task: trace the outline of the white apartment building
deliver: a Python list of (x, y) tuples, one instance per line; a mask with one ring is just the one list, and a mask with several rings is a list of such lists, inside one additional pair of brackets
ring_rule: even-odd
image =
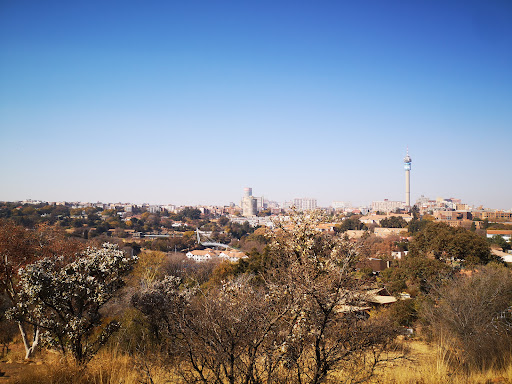
[(317, 207), (317, 200), (313, 198), (295, 198), (293, 201), (293, 205), (298, 211), (302, 211), (315, 210)]
[(401, 209), (404, 208), (405, 203), (400, 201), (390, 201), (386, 199), (383, 201), (373, 201), (372, 204), (372, 211), (375, 212), (379, 211), (388, 213), (393, 211), (397, 209), (397, 208)]
[(332, 208), (338, 210), (343, 210), (351, 207), (351, 203), (350, 202), (338, 201), (333, 201), (332, 204)]

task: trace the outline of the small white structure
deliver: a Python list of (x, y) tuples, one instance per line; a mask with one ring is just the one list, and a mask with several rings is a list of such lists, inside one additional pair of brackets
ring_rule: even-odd
[(218, 257), (216, 253), (217, 252), (213, 250), (208, 248), (209, 249), (201, 250), (195, 250), (187, 252), (186, 256), (190, 259), (192, 259), (197, 262), (202, 262), (211, 260)]
[(505, 241), (510, 241), (512, 237), (512, 230), (494, 230), (488, 229), (487, 232), (487, 238), (491, 238), (497, 235), (502, 237)]
[(402, 257), (407, 255), (408, 253), (408, 251), (392, 251), (391, 254), (393, 258), (393, 259), (398, 260), (402, 259)]
[(245, 254), (246, 253), (235, 251), (223, 251), (219, 253), (218, 257), (228, 260), (232, 262), (238, 262), (240, 259), (249, 257)]
[(219, 251), (208, 248), (204, 250), (196, 250), (190, 251), (186, 253), (187, 258), (192, 259), (197, 262), (202, 262), (211, 260), (220, 259), (227, 260), (231, 262), (238, 262), (240, 259), (249, 257), (245, 253), (237, 251), (229, 251), (225, 250), (223, 251)]

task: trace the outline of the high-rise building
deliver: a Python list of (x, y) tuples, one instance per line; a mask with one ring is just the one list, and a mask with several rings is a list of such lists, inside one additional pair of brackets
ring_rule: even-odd
[(242, 215), (245, 217), (252, 216), (256, 215), (257, 211), (257, 200), (256, 198), (252, 196), (252, 188), (247, 187), (245, 188), (244, 189), (244, 195), (242, 198), (241, 204), (242, 210)]
[(403, 207), (403, 202), (399, 201), (390, 201), (386, 199), (383, 201), (373, 201), (372, 204), (372, 211), (374, 212), (379, 212), (377, 211), (389, 213), (396, 210), (397, 209), (402, 209)]
[(293, 203), (294, 207), (299, 211), (303, 211), (314, 210), (317, 208), (317, 200), (312, 198), (294, 198)]
[(343, 210), (351, 207), (351, 203), (350, 202), (340, 201), (333, 201), (331, 206), (332, 206), (333, 209), (339, 210)]
[(410, 208), (410, 173), (412, 160), (408, 153), (408, 149), (407, 148), (407, 153), (405, 158), (404, 159), (405, 179), (405, 186), (406, 202), (405, 204), (406, 208)]

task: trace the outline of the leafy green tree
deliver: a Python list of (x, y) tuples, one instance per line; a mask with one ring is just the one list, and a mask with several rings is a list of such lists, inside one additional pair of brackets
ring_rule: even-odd
[(340, 232), (342, 233), (347, 231), (348, 230), (358, 230), (367, 229), (366, 225), (360, 221), (360, 216), (352, 216), (345, 219), (339, 224), (338, 224), (334, 227), (335, 232)]
[(199, 220), (201, 217), (201, 212), (199, 209), (190, 207), (185, 207), (184, 209), (179, 212), (179, 216), (181, 216), (181, 220), (183, 220), (183, 218), (187, 218), (193, 220)]
[(491, 261), (497, 261), (490, 251), (490, 248), (485, 238), (463, 228), (454, 228), (442, 223), (436, 223), (430, 222), (419, 233), (414, 236), (409, 248), (412, 256), (430, 256), (448, 262), (458, 261), (468, 266), (480, 264), (485, 264)]
[(425, 220), (421, 220), (415, 217), (409, 222), (408, 227), (408, 233), (409, 231), (412, 235), (413, 234), (420, 232), (427, 224), (429, 222)]
[(390, 292), (396, 294), (405, 291), (409, 292), (413, 297), (423, 293), (428, 293), (433, 287), (438, 285), (447, 278), (448, 278), (455, 272), (452, 268), (442, 261), (421, 256), (408, 256), (399, 262), (398, 266), (386, 269), (380, 273), (380, 278)]
[(502, 236), (498, 235), (494, 235), (492, 238), (488, 239), (488, 242), (499, 247), (504, 251), (511, 249), (511, 247), (510, 245)]
[(407, 227), (407, 223), (402, 217), (398, 216), (391, 216), (391, 217), (383, 219), (380, 222), (381, 227), (386, 228), (403, 228)]
[(391, 306), (390, 311), (390, 315), (397, 325), (402, 326), (411, 327), (415, 323), (418, 318), (417, 304), (415, 299), (408, 299), (404, 300), (399, 300)]

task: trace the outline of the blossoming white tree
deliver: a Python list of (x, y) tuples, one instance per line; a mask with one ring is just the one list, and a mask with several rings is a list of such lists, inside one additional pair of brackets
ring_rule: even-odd
[(69, 353), (80, 363), (87, 362), (120, 326), (114, 319), (104, 325), (100, 310), (124, 284), (123, 277), (129, 273), (137, 259), (136, 255), (128, 258), (116, 245), (104, 244), (102, 248), (89, 248), (70, 262), (61, 257), (45, 258), (27, 266), (19, 271), (20, 285), (15, 307), (9, 313), (12, 318), (30, 323), (44, 330), (43, 340), (47, 345), (59, 348), (64, 354)]
[[(18, 293), (20, 289), (18, 271), (27, 265), (44, 258), (53, 258), (58, 255), (67, 260), (73, 260), (78, 252), (84, 249), (83, 245), (77, 241), (67, 238), (60, 232), (48, 226), (40, 226), (34, 229), (30, 230), (7, 220), (0, 220), (0, 293), (5, 294), (7, 302), (11, 307), (17, 305)], [(22, 319), (18, 319), (17, 323), (26, 353), (25, 358), (30, 358), (37, 348), (39, 341), (40, 329), (36, 326), (31, 326)]]

